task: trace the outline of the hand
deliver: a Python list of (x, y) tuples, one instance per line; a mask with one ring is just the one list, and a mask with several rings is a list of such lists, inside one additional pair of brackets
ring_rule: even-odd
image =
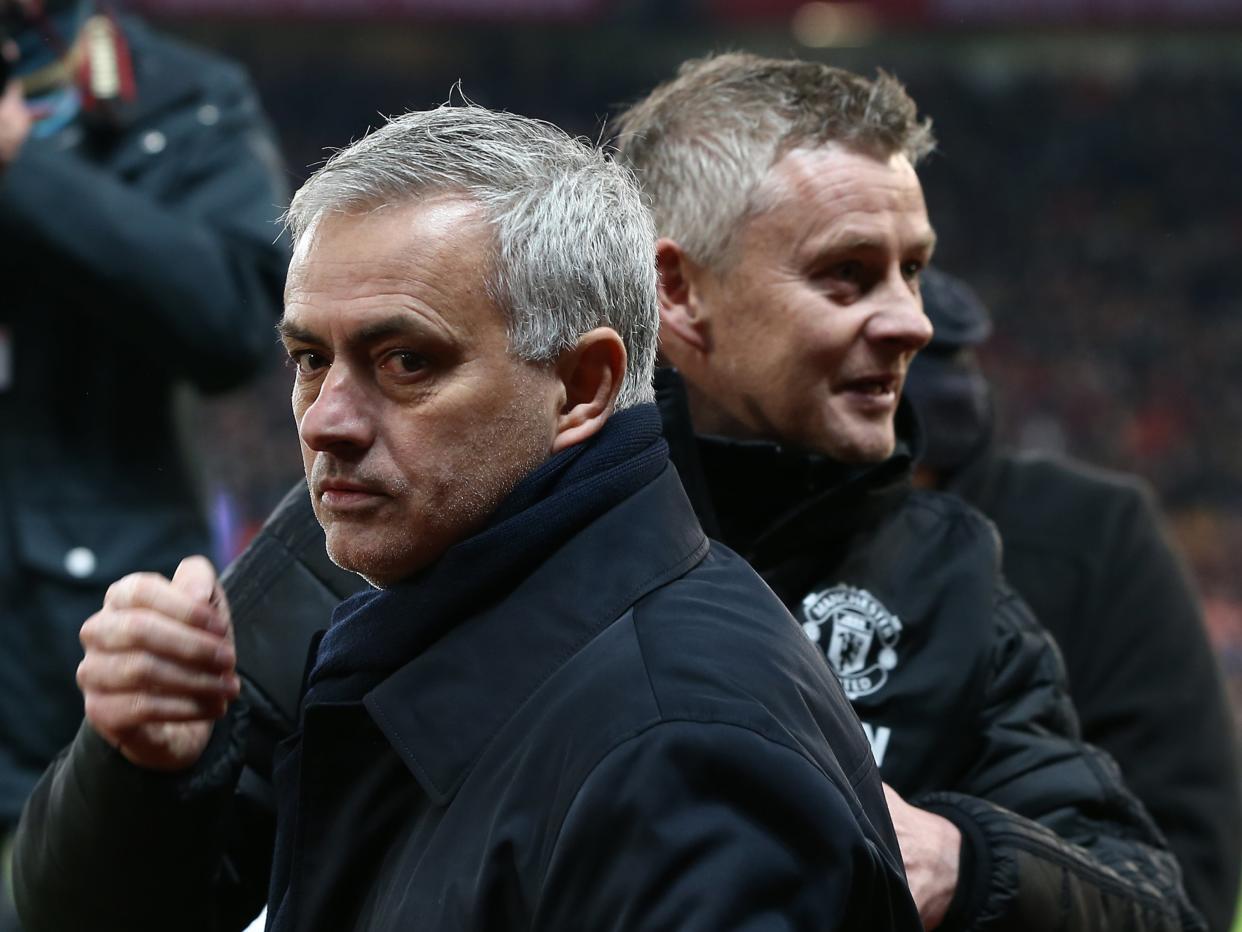
[[(0, 171), (15, 160), (30, 132), (32, 121), (24, 100), (21, 83), (15, 79), (9, 81), (0, 97)], [(15, 45), (9, 41), (0, 49), (0, 53), (10, 62), (15, 59)]]
[(137, 573), (123, 578), (108, 589), (102, 609), (86, 621), (79, 635), (86, 654), (78, 669), (77, 681), (84, 694), (86, 718), (98, 732), (136, 766), (171, 772), (192, 766), (206, 749), (215, 719), (222, 717), (240, 690), (229, 607), (211, 564), (203, 557), (190, 557), (182, 561), (171, 581), (155, 573)]
[(940, 816), (909, 804), (892, 788), (884, 783), (884, 791), (902, 854), (909, 886), (924, 926), (928, 931), (937, 928), (943, 920), (953, 897), (958, 882), (961, 840), (960, 831), (952, 822)]

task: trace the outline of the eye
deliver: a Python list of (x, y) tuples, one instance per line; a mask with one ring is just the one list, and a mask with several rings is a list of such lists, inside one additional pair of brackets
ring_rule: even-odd
[(406, 377), (420, 374), (428, 365), (428, 359), (421, 354), (408, 350), (396, 350), (385, 355), (379, 362), (379, 369), (390, 375), (400, 377)]
[(298, 377), (309, 377), (330, 364), (326, 356), (313, 350), (294, 350), (289, 352), (289, 363), (297, 369)]
[(908, 280), (914, 280), (918, 278), (924, 268), (924, 264), (920, 261), (909, 261), (902, 264), (902, 275)]
[(828, 275), (834, 279), (853, 283), (857, 283), (861, 281), (863, 270), (863, 264), (856, 260), (848, 260), (836, 264), (829, 268)]

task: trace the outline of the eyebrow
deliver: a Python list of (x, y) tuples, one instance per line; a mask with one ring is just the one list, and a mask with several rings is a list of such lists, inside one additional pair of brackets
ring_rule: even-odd
[[(866, 234), (848, 232), (824, 241), (817, 245), (815, 253), (819, 255), (866, 250), (879, 250), (887, 248), (887, 244)], [(929, 231), (928, 235), (920, 237), (909, 244), (911, 249), (923, 251), (929, 253), (933, 252), (937, 243), (937, 234), (933, 231)]]
[(938, 242), (938, 237), (935, 231), (931, 230), (926, 237), (922, 237), (916, 242), (917, 247), (930, 254), (934, 252)]
[(314, 334), (292, 322), (287, 317), (282, 316), (275, 326), (278, 335), (282, 342), (287, 343), (293, 342), (308, 343), (316, 343), (321, 342)]
[[(348, 343), (355, 346), (371, 344), (397, 335), (427, 332), (427, 328), (416, 319), (405, 315), (396, 314), (370, 323), (349, 334)], [(291, 321), (283, 315), (275, 327), (282, 341), (322, 345), (325, 341), (315, 333)]]

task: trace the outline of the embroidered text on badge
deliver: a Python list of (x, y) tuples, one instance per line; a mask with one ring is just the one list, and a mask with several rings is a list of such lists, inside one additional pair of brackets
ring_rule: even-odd
[[(822, 591), (809, 593), (802, 601), (803, 629), (811, 640), (820, 645), (841, 682), (845, 694), (851, 701), (880, 690), (898, 661), (896, 645), (902, 629), (901, 621), (890, 612), (870, 592), (841, 584)], [(826, 643), (822, 629), (828, 627)]]

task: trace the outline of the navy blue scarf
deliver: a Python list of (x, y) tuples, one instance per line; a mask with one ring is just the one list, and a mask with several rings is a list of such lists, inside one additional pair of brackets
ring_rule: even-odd
[(386, 677), (416, 657), (451, 628), (506, 594), (559, 546), (598, 517), (655, 479), (668, 462), (668, 448), (661, 434), (661, 420), (654, 405), (643, 404), (614, 414), (595, 436), (555, 455), (533, 471), (505, 498), (482, 530), (447, 550), (438, 561), (410, 579), (383, 590), (363, 592), (344, 601), (334, 612), (332, 623), (319, 645), (304, 702), (357, 700)]

